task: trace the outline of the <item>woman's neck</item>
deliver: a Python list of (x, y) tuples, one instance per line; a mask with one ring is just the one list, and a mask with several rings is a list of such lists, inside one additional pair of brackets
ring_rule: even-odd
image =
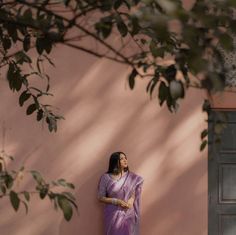
[(112, 173), (115, 175), (120, 176), (124, 174), (125, 173), (124, 169), (120, 169), (122, 170), (118, 173), (116, 174)]

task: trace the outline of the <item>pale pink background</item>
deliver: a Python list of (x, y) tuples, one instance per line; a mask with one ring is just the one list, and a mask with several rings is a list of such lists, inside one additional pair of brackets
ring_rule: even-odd
[[(46, 126), (42, 129), (41, 125), (35, 121), (35, 115), (25, 116), (26, 105), (22, 109), (18, 105), (18, 94), (10, 92), (6, 82), (0, 79), (0, 109), (1, 121), (5, 120), (7, 129), (5, 150), (16, 158), (15, 163), (9, 163), (9, 168), (18, 169), (26, 157), (25, 169), (37, 169), (49, 180), (60, 178), (65, 178), (73, 182), (76, 186), (76, 196), (78, 200), (79, 215), (75, 215), (69, 223), (64, 220), (61, 213), (53, 210), (53, 206), (48, 200), (42, 201), (34, 197), (30, 204), (29, 212), (26, 216), (22, 206), (16, 214), (13, 210), (8, 198), (0, 200), (0, 235), (7, 235), (102, 235), (102, 206), (96, 199), (97, 184), (101, 174), (106, 171), (109, 157), (113, 151), (124, 151), (128, 157), (130, 169), (143, 177), (145, 181), (143, 188), (141, 214), (141, 235), (207, 235), (207, 149), (202, 154), (199, 150), (200, 142), (200, 133), (206, 126), (206, 116), (200, 111), (204, 95), (200, 91), (188, 90), (188, 98), (181, 102), (180, 110), (175, 114), (171, 114), (165, 107), (160, 109), (157, 98), (150, 100), (145, 91), (146, 81), (139, 80), (134, 91), (129, 90), (126, 78), (129, 71), (128, 67), (103, 59), (97, 59), (89, 55), (65, 48), (59, 48), (53, 55), (56, 69), (49, 69), (52, 80), (52, 91), (55, 96), (47, 101), (60, 108), (60, 113), (64, 115), (66, 121), (60, 121), (57, 134), (49, 133)], [(26, 174), (15, 190), (22, 187), (31, 188), (33, 184)]]

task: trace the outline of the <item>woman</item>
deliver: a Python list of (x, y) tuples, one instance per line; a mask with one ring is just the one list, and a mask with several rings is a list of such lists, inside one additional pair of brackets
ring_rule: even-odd
[(111, 155), (109, 163), (109, 167), (107, 172), (101, 176), (100, 181), (98, 187), (98, 195), (100, 202), (105, 203), (104, 213), (105, 227), (105, 235), (139, 235), (139, 226), (140, 212), (139, 214), (141, 189), (143, 182), (143, 178), (129, 171), (127, 159), (126, 155), (122, 152), (116, 152)]

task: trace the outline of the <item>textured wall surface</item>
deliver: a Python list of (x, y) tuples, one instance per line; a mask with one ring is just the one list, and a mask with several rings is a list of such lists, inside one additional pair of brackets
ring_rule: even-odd
[[(103, 59), (99, 60), (85, 54), (62, 48), (54, 54), (56, 69), (49, 68), (52, 79), (52, 90), (54, 97), (46, 100), (59, 108), (59, 112), (64, 115), (65, 120), (60, 122), (58, 133), (49, 133), (46, 126), (42, 128), (41, 124), (37, 123), (34, 116), (25, 116), (25, 108), (18, 107), (18, 94), (10, 92), (5, 81), (0, 79), (0, 109), (1, 121), (5, 120), (7, 129), (5, 147), (6, 152), (14, 156), (16, 160), (7, 166), (12, 169), (18, 169), (24, 160), (26, 169), (32, 169), (39, 170), (49, 180), (57, 178), (65, 178), (73, 182), (76, 186), (76, 195), (79, 207), (79, 216), (75, 215), (69, 223), (63, 220), (61, 213), (55, 211), (49, 201), (45, 201), (32, 197), (29, 212), (26, 216), (23, 206), (16, 214), (12, 209), (8, 198), (0, 200), (0, 235), (7, 235), (102, 235), (102, 206), (96, 199), (96, 193), (97, 185), (100, 175), (107, 170), (108, 158), (113, 151), (121, 150), (127, 153), (130, 169), (143, 177), (145, 181), (142, 196), (142, 212), (141, 235), (207, 235), (207, 153), (199, 153), (200, 137), (200, 131), (206, 126), (205, 117), (201, 111), (202, 95), (199, 91), (189, 90), (189, 99), (181, 102), (180, 110), (175, 114), (171, 114), (164, 108), (159, 107), (157, 99), (150, 100), (145, 93), (145, 81), (139, 81), (134, 91), (130, 91), (126, 81), (127, 67)], [(19, 187), (32, 188), (32, 182), (26, 173)]]

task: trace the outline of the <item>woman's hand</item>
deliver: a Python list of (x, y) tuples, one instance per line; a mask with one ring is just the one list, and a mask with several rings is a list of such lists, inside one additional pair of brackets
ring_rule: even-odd
[(116, 199), (118, 200), (118, 203), (117, 204), (123, 208), (129, 208), (129, 207), (128, 203), (120, 199)]
[(133, 204), (135, 199), (135, 195), (134, 192), (128, 201), (127, 200), (128, 208), (132, 208), (133, 206)]

